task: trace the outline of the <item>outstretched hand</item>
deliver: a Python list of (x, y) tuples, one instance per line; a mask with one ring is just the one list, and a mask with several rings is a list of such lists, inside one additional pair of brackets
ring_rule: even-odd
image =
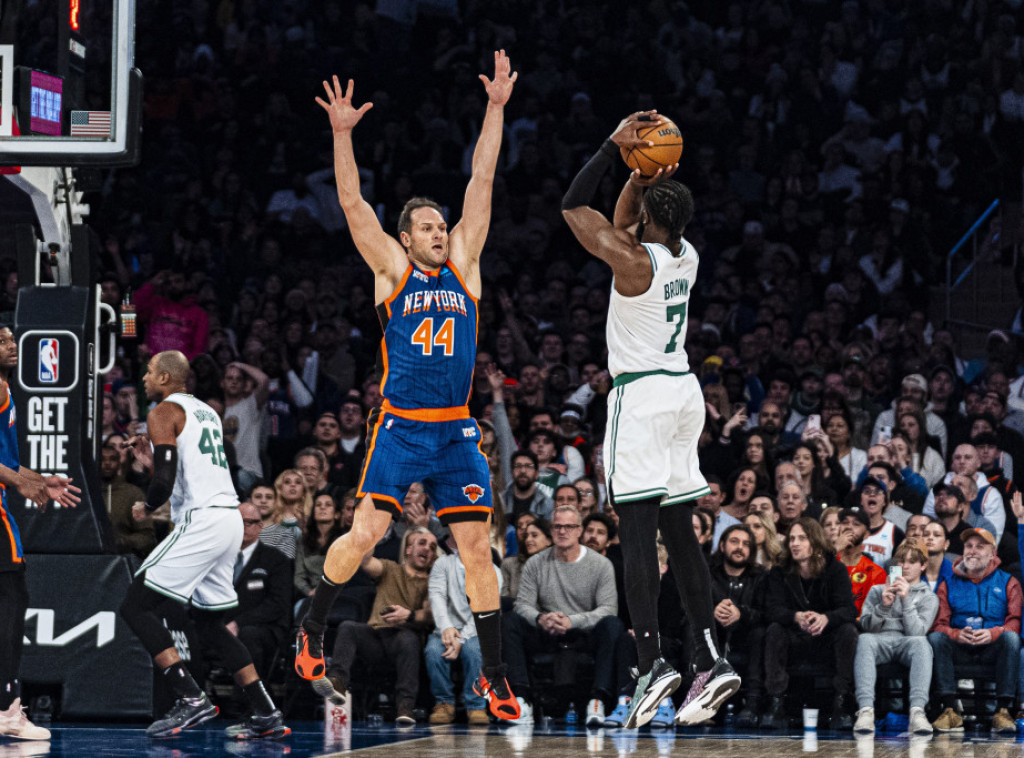
[(1024, 523), (1024, 499), (1020, 491), (1016, 491), (1011, 498), (1011, 506), (1015, 516), (1020, 523)]
[(316, 102), (327, 111), (331, 121), (332, 129), (335, 133), (350, 131), (373, 106), (372, 102), (364, 103), (359, 109), (353, 108), (352, 101), (354, 93), (354, 81), (349, 78), (346, 93), (342, 89), (338, 78), (335, 74), (333, 78), (333, 87), (326, 81), (322, 82), (327, 95), (327, 99), (315, 98)]
[(494, 52), (495, 66), (494, 80), (489, 79), (481, 73), (479, 77), (484, 84), (490, 103), (502, 106), (506, 104), (511, 94), (514, 83), (518, 76), (518, 72), (511, 72), (510, 60), (503, 49)]
[(639, 145), (654, 146), (652, 141), (638, 138), (639, 129), (662, 122), (662, 118), (658, 115), (656, 109), (636, 112), (622, 120), (610, 138), (619, 148), (632, 148)]
[(42, 476), (44, 484), (48, 497), (64, 507), (75, 507), (79, 504), (81, 500), (79, 496), (81, 492), (80, 488), (71, 484), (72, 479), (57, 475)]

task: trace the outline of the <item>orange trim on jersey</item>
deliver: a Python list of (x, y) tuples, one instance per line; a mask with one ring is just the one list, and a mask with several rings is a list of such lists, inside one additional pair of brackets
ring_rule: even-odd
[[(395, 300), (406, 284), (414, 269), (414, 265), (410, 263), (408, 267), (397, 285), (393, 291), (382, 303), (385, 307), (388, 316), (389, 322), (393, 315), (391, 305)], [(385, 334), (382, 333), (381, 342), (381, 353), (383, 368), (382, 376), (380, 382), (380, 392), (384, 392), (389, 371), (389, 367), (387, 353), (387, 346)], [(386, 327), (381, 331), (386, 333)]]
[(8, 387), (8, 396), (6, 400), (0, 408), (0, 413), (6, 412), (11, 403), (11, 395)]
[(380, 413), (378, 417), (372, 433), (365, 457), (363, 469), (358, 486), (357, 494), (360, 498), (364, 496), (363, 487), (374, 449), (378, 433), (384, 418), (385, 413)]
[(17, 555), (17, 544), (10, 524), (8, 515), (6, 510), (0, 504), (0, 520), (3, 524), (11, 544), (11, 556), (12, 562), (16, 564), (23, 563), (23, 558)]
[(469, 419), (470, 415), (467, 406), (444, 408), (399, 409), (391, 405), (386, 398), (381, 405), (382, 414), (389, 413), (397, 417), (409, 420), (428, 422), (438, 422)]
[(411, 262), (405, 272), (393, 291), (383, 302), (387, 309), (390, 318), (391, 312), (390, 305), (397, 297), (404, 287), (408, 279), (415, 268)]
[(450, 512), (490, 512), (494, 509), (490, 506), (450, 506), (437, 511), (436, 515), (439, 517)]
[(449, 259), (446, 263), (457, 278), (467, 294), (476, 305), (480, 300), (472, 294), (471, 290), (469, 289), (460, 272), (453, 263)]
[(384, 394), (389, 372), (389, 368), (388, 353), (386, 339), (382, 336), (380, 350), (382, 366), (382, 374), (379, 387), (379, 393)]

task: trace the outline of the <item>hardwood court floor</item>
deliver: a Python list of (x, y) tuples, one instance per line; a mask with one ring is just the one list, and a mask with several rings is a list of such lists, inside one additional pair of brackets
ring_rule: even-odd
[(203, 756), (245, 756), (249, 758), (332, 758), (336, 756), (407, 758), (653, 758), (680, 756), (706, 758), (787, 758), (815, 754), (824, 758), (1019, 758), (1024, 755), (1023, 738), (1012, 736), (994, 738), (985, 733), (919, 738), (889, 733), (866, 739), (823, 731), (815, 733), (754, 734), (722, 729), (688, 730), (660, 733), (643, 730), (635, 732), (558, 727), (549, 729), (526, 727), (472, 729), (462, 726), (434, 728), (423, 725), (401, 731), (390, 725), (372, 727), (360, 722), (338, 739), (326, 739), (322, 722), (290, 722), (294, 734), (277, 742), (230, 743), (223, 737), (223, 720), (217, 719), (170, 740), (148, 740), (141, 725), (92, 724), (52, 725), (53, 738), (47, 743), (19, 743), (0, 739), (0, 758), (88, 758), (95, 757), (196, 758)]

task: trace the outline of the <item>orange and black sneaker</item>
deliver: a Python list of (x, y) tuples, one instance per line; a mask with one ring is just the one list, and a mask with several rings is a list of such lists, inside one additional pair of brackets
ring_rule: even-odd
[(512, 693), (503, 672), (504, 666), (501, 671), (489, 680), (482, 672), (473, 687), (473, 692), (487, 701), (489, 710), (492, 715), (499, 719), (511, 721), (518, 720), (521, 714), (519, 702)]
[(306, 680), (313, 681), (323, 678), (325, 674), (325, 663), (323, 653), (323, 631), (308, 633), (304, 627), (300, 625), (297, 635), (295, 669), (299, 676)]

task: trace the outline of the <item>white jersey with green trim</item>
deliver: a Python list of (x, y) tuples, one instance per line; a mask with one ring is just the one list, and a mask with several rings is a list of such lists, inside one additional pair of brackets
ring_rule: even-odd
[(178, 460), (174, 488), (170, 499), (172, 520), (177, 524), (189, 510), (213, 507), (237, 507), (239, 503), (230, 474), (223, 446), (223, 430), (220, 418), (214, 409), (191, 395), (176, 393), (167, 397), (164, 401), (177, 404), (184, 410), (186, 419), (184, 427), (176, 439)]
[(690, 292), (695, 282), (699, 261), (696, 249), (681, 237), (681, 253), (676, 257), (661, 243), (642, 243), (650, 258), (653, 273), (650, 287), (640, 295), (627, 297), (616, 292), (613, 280), (606, 332), (610, 372), (613, 378), (623, 374), (662, 371), (683, 373), (689, 371), (688, 357), (684, 347), (687, 324), (687, 310)]

